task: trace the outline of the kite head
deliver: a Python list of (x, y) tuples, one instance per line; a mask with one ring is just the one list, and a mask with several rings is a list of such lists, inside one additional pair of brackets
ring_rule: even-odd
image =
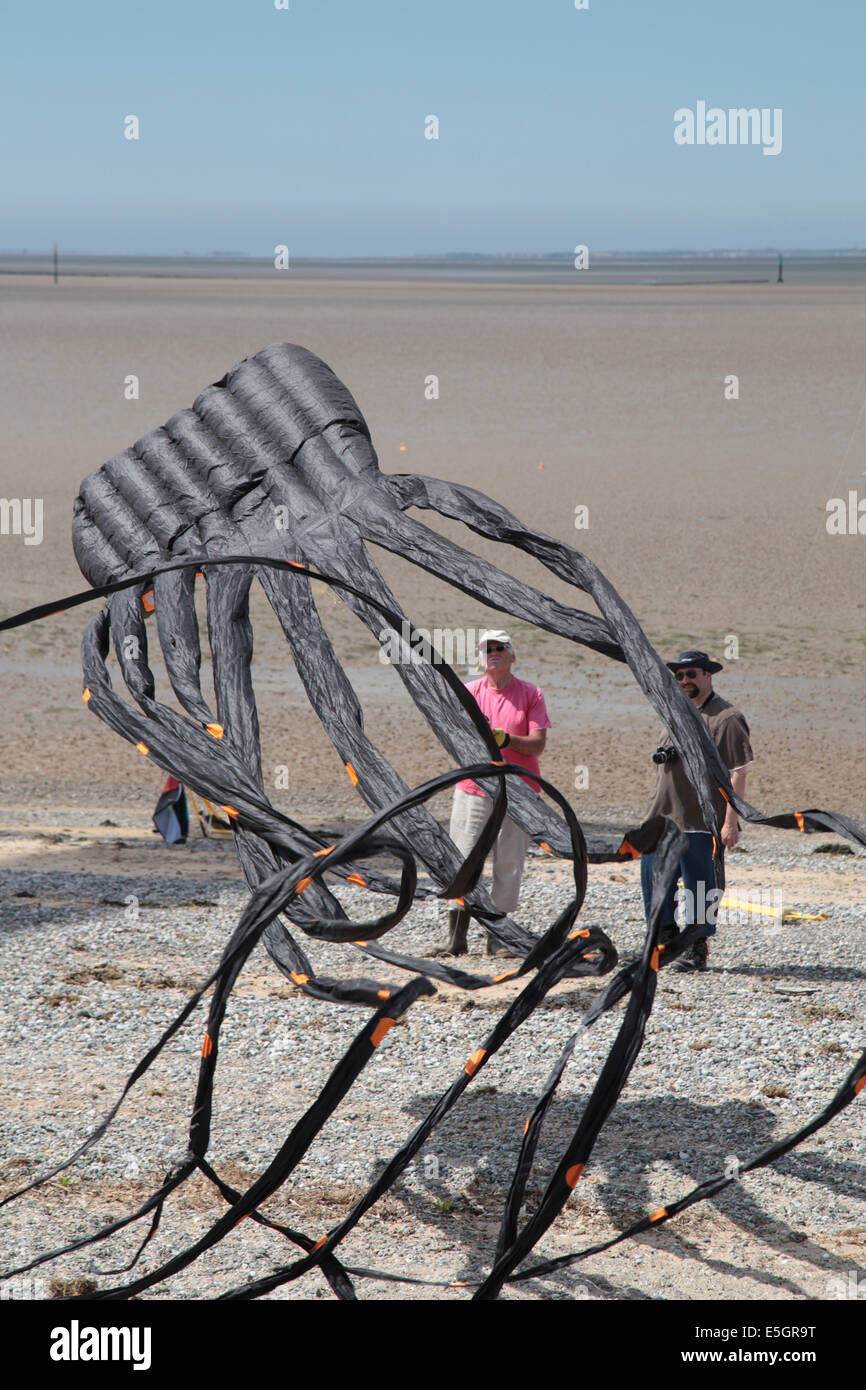
[(381, 477), (365, 418), (350, 392), (323, 361), (301, 346), (278, 342), (243, 360), (197, 397), (190, 409), (182, 410), (85, 478), (74, 507), (73, 544), (78, 564), (90, 584), (100, 586), (187, 555), (225, 554), (231, 552), (293, 555), (307, 528), (329, 511), (349, 513), (361, 481)]

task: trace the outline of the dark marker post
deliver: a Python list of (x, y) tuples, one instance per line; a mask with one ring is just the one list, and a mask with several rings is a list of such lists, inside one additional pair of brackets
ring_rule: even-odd
[(783, 255), (780, 251), (778, 255), (778, 266), (777, 283), (783, 283)]

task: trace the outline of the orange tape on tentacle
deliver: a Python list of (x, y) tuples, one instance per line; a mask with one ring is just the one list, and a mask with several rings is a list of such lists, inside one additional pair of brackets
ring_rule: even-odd
[(371, 1035), (370, 1040), (373, 1047), (378, 1047), (381, 1042), (388, 1032), (395, 1024), (396, 1019), (385, 1017), (378, 1022)]
[(465, 1065), (464, 1069), (467, 1075), (471, 1077), (477, 1072), (487, 1054), (485, 1049), (479, 1048), (470, 1056)]

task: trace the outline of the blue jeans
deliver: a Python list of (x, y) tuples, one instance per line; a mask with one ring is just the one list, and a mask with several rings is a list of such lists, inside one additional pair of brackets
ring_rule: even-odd
[[(708, 832), (686, 832), (688, 847), (680, 862), (680, 872), (685, 892), (685, 925), (693, 925), (696, 921), (707, 924), (707, 937), (716, 933), (716, 914), (721, 895), (716, 888), (712, 850), (713, 836)], [(654, 853), (641, 856), (641, 883), (645, 912), (648, 922), (651, 902)], [(675, 880), (666, 895), (661, 921), (662, 926), (675, 924), (677, 884)]]

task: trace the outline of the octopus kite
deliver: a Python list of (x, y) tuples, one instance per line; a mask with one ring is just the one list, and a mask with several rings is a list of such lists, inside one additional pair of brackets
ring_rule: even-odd
[[(678, 873), (683, 833), (661, 817), (616, 836), (585, 837), (570, 802), (548, 781), (538, 780), (556, 810), (524, 784), (515, 765), (502, 762), (493, 734), (457, 675), (416, 630), (370, 558), (368, 542), (392, 551), (485, 604), (626, 664), (670, 733), (717, 843), (717, 885), (724, 887), (724, 857), (713, 801), (716, 786), (745, 820), (808, 832), (825, 828), (866, 847), (865, 832), (847, 816), (815, 809), (767, 817), (736, 795), (703, 722), (614, 588), (584, 554), (529, 527), (480, 491), (431, 477), (381, 473), (367, 426), (354, 398), (325, 363), (303, 347), (277, 343), (242, 361), (183, 410), (86, 478), (74, 506), (73, 546), (89, 590), (0, 622), (6, 630), (101, 597), (107, 600), (82, 641), (86, 706), (162, 769), (213, 803), (230, 823), (251, 898), (214, 971), (133, 1071), (118, 1101), (74, 1154), (3, 1201), (9, 1202), (64, 1170), (98, 1141), (129, 1091), (213, 985), (186, 1154), (145, 1202), (95, 1235), (40, 1256), (14, 1275), (151, 1217), (137, 1263), (172, 1192), (197, 1171), (211, 1180), (227, 1208), (200, 1239), (155, 1269), (88, 1298), (127, 1299), (189, 1265), (249, 1215), (301, 1253), (223, 1298), (253, 1299), (317, 1267), (340, 1299), (356, 1297), (354, 1280), (376, 1272), (350, 1269), (336, 1255), (339, 1243), (402, 1172), (482, 1068), (562, 978), (612, 975), (561, 1054), (528, 1121), (486, 1275), (473, 1297), (493, 1300), (505, 1285), (548, 1273), (665, 1222), (736, 1180), (726, 1171), (596, 1247), (529, 1267), (524, 1263), (576, 1186), (640, 1051), (660, 969), (694, 943), (702, 928), (688, 928), (669, 946), (658, 943), (663, 895)], [(288, 1179), (389, 1029), (438, 979), (468, 991), (513, 979), (522, 987), (448, 1089), (344, 1220), (320, 1240), (265, 1217), (258, 1208)], [(366, 1007), (365, 1022), (322, 1090), (263, 1172), (244, 1193), (229, 1186), (207, 1160), (221, 1024), (232, 987), (260, 939), (285, 977), (310, 997)], [(300, 680), (371, 817), (335, 845), (273, 808), (265, 792), (253, 680), (249, 598), (253, 580), (260, 582), (285, 634)], [(408, 788), (365, 729), (361, 703), (334, 652), (312, 596), (314, 581), (326, 582), (388, 650), (394, 669), (455, 766), (417, 788)], [(574, 895), (555, 921), (538, 936), (499, 912), (478, 879), (506, 812), (546, 851), (573, 863)], [(580, 1033), (621, 1000), (627, 1000), (615, 1041), (574, 1132), (532, 1216), (520, 1217), (545, 1116)], [(381, 943), (419, 897), (457, 900), (509, 951), (514, 963), (494, 978), (391, 950)], [(587, 887), (587, 862), (629, 858), (655, 850), (653, 907), (641, 954), (620, 969), (615, 945), (601, 929), (576, 925)], [(523, 551), (595, 602), (601, 617), (563, 605), (407, 515), (409, 508), (436, 512), (497, 543)], [(482, 838), (464, 860), (425, 803), (467, 775), (484, 783), (495, 802)], [(740, 1173), (774, 1162), (852, 1102), (866, 1082), (865, 1052), (819, 1116), (740, 1167)], [(344, 942), (351, 959), (386, 962), (410, 977), (401, 989), (356, 972), (337, 978), (317, 971), (310, 943)], [(387, 910), (370, 922), (351, 921), (325, 880), (330, 874), (388, 898)], [(158, 701), (148, 658), (148, 614), (152, 612), (168, 678), (185, 716)], [(195, 586), (204, 581), (216, 709), (203, 698)], [(132, 705), (114, 692), (106, 663), (111, 644)], [(378, 857), (400, 864), (399, 881), (366, 866)], [(433, 886), (419, 886), (418, 862)]]

